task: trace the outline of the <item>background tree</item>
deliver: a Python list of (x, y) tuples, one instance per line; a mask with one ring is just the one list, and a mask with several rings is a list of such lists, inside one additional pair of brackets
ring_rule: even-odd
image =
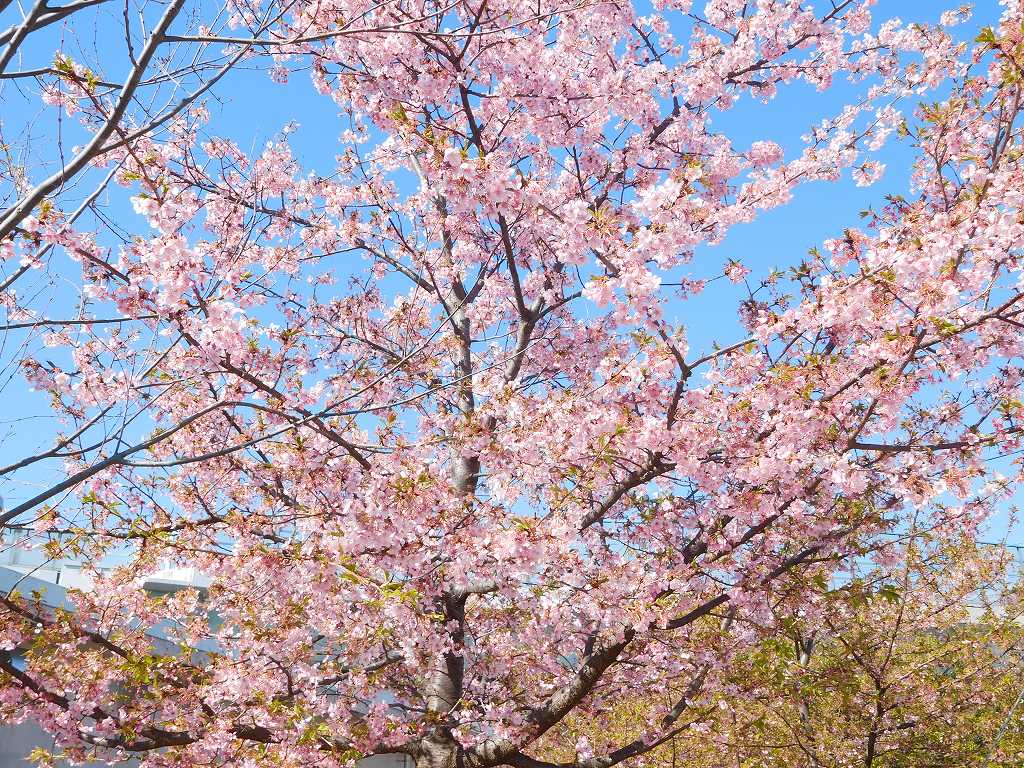
[[(923, 767), (933, 766), (1019, 765), (1024, 745), (1021, 710), (1023, 632), (1017, 564), (1003, 547), (978, 546), (972, 542), (939, 542), (916, 536), (890, 544), (900, 552), (898, 568), (854, 567), (811, 595), (803, 589), (798, 602), (781, 601), (773, 607), (774, 631), (754, 648), (731, 646), (716, 653), (717, 666), (707, 672), (718, 679), (707, 691), (674, 689), (642, 695), (628, 702), (613, 702), (605, 712), (568, 717), (545, 737), (544, 759), (565, 765), (619, 742), (668, 700), (687, 694), (692, 701), (684, 727), (644, 758), (647, 765), (830, 768), (849, 766)], [(720, 625), (705, 620), (710, 646), (721, 636)]]
[[(423, 768), (510, 766), (544, 768), (543, 736), (564, 721), (655, 690), (679, 693), (620, 743), (574, 760), (576, 768), (606, 768), (647, 754), (688, 725), (692, 697), (727, 693), (730, 659), (790, 630), (777, 604), (800, 605), (853, 560), (898, 568), (887, 542), (911, 521), (941, 541), (969, 535), (1015, 487), (1020, 412), (1021, 76), (1023, 11), (1015, 1), (974, 46), (955, 42), (946, 29), (965, 15), (954, 9), (936, 26), (872, 22), (868, 4), (845, 0), (814, 10), (795, 3), (711, 1), (700, 14), (677, 2), (642, 17), (630, 3), (477, 3), (290, 6), (273, 54), (281, 67), (306, 68), (348, 121), (332, 174), (305, 174), (283, 136), (252, 156), (221, 135), (200, 106), (180, 111), (160, 137), (148, 131), (95, 156), (131, 194), (140, 221), (120, 213), (114, 233), (82, 230), (58, 199), (12, 204), (0, 252), (9, 270), (74, 266), (75, 318), (57, 317), (52, 302), (5, 288), (5, 307), (44, 335), (45, 350), (15, 353), (26, 380), (47, 393), (64, 424), (52, 447), (12, 463), (8, 475), (57, 457), (64, 475), (4, 513), (3, 520), (53, 532), (91, 564), (118, 548), (125, 563), (73, 597), (74, 612), (48, 612), (31, 596), (0, 597), (0, 703), (7, 717), (33, 717), (72, 755), (143, 755), (147, 766), (348, 764), (357, 755), (405, 751)], [(750, 285), (737, 313), (748, 334), (698, 353), (687, 345), (687, 303), (705, 286), (687, 275), (695, 249), (789, 198), (795, 185), (850, 173), (867, 185), (882, 171), (870, 152), (893, 134), (917, 149), (912, 198), (895, 197), (789, 270), (750, 277), (758, 261), (728, 263), (721, 276)], [(737, 147), (708, 118), (744, 98), (768, 99), (794, 81), (825, 89), (844, 75), (864, 83), (865, 97), (813, 130), (795, 158), (768, 140)], [(213, 579), (201, 607), (195, 591), (156, 600), (140, 591), (137, 577), (167, 562), (199, 568)], [(231, 23), (254, 26), (268, 8), (237, 3)], [(156, 655), (148, 632), (156, 628), (183, 652)], [(235, 51), (252, 40), (180, 34)], [(904, 114), (899, 109), (931, 93), (940, 100)], [(337, 34), (357, 17), (369, 33)]]

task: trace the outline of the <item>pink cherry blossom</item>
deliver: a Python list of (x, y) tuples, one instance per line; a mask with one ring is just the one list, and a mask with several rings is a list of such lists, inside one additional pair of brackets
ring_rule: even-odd
[[(34, 720), (74, 760), (140, 760), (144, 768), (202, 765), (349, 766), (365, 754), (406, 753), (422, 768), (563, 768), (544, 759), (545, 736), (573, 719), (597, 721), (627, 697), (674, 698), (627, 740), (611, 733), (578, 741), (572, 768), (605, 768), (646, 758), (676, 730), (727, 717), (738, 658), (782, 634), (781, 603), (815, 616), (851, 562), (891, 572), (901, 561), (890, 542), (913, 524), (941, 542), (973, 536), (1018, 484), (1023, 419), (1024, 177), (1021, 125), (1024, 8), (1015, 2), (969, 45), (939, 25), (872, 18), (872, 2), (662, 2), (651, 15), (628, 2), (233, 3), (216, 19), (171, 0), (135, 54), (136, 88), (172, 86), (180, 50), (202, 53), (189, 77), (209, 88), (156, 114), (167, 94), (109, 85), (73, 61), (42, 75), (41, 111), (66, 121), (73, 97), (83, 148), (28, 174), (0, 165), (9, 207), (0, 220), (1, 295), (20, 384), (44, 394), (54, 435), (24, 425), (13, 443), (31, 445), (3, 471), (28, 491), (0, 512), (0, 525), (26, 527), (49, 557), (77, 557), (90, 584), (58, 608), (28, 594), (0, 594), (0, 716)], [(716, 254), (730, 233), (814, 186), (849, 178), (867, 186), (885, 169), (874, 154), (888, 141), (914, 157), (910, 178), (816, 247), (799, 228), (781, 233), (794, 258), (776, 270), (762, 252)], [(325, 160), (311, 161), (289, 114), (266, 143), (245, 143), (218, 121), (221, 67), (259, 69), (267, 99), (289, 100), (308, 72), (316, 98), (338, 119)], [(754, 120), (737, 139), (719, 118), (739, 105), (755, 114), (780, 93), (852, 87), (858, 99), (784, 140)], [(195, 574), (188, 588), (159, 597), (141, 586), (167, 572)], [(31, 649), (17, 667), (9, 648)]]

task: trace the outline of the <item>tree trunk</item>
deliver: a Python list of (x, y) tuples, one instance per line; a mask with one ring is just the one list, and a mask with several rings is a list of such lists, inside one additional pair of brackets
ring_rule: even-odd
[(449, 738), (445, 738), (437, 736), (429, 736), (421, 742), (419, 752), (415, 756), (416, 768), (463, 768), (464, 764), (463, 755), (458, 744)]

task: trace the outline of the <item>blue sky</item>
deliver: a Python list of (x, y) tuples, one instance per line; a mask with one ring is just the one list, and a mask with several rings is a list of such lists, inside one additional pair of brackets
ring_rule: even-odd
[[(888, 166), (882, 180), (869, 188), (856, 188), (847, 174), (840, 182), (806, 184), (797, 189), (790, 205), (762, 213), (754, 223), (735, 226), (722, 244), (698, 248), (689, 276), (699, 277), (719, 272), (726, 260), (736, 259), (754, 267), (754, 278), (773, 267), (791, 265), (813, 247), (859, 221), (857, 214), (889, 193), (907, 193), (910, 153), (906, 146), (892, 140), (878, 156)], [(345, 127), (331, 101), (315, 92), (306, 73), (296, 73), (285, 88), (271, 84), (261, 68), (232, 72), (207, 102), (213, 130), (234, 140), (245, 150), (257, 151), (293, 120), (299, 124), (288, 140), (306, 170), (329, 174), (339, 149), (337, 137)], [(738, 148), (762, 138), (778, 141), (791, 157), (803, 147), (799, 138), (813, 124), (838, 112), (843, 105), (862, 95), (867, 86), (841, 83), (823, 94), (801, 84), (784, 87), (769, 104), (744, 100), (728, 112), (714, 115), (712, 126), (729, 134)], [(0, 466), (45, 443), (53, 428), (45, 418), (48, 410), (46, 397), (28, 391), (21, 379), (10, 377), (10, 368), (0, 368)], [(685, 303), (685, 316), (692, 351), (708, 350), (712, 342), (741, 337), (733, 309), (743, 289), (720, 279), (702, 295)], [(960, 3), (935, 0), (880, 0), (874, 9), (875, 23), (895, 15), (907, 20), (936, 22), (941, 12)], [(0, 91), (0, 122), (5, 129), (30, 122), (38, 110), (33, 92), (21, 93), (8, 82)], [(16, 480), (0, 479), (0, 491), (9, 507), (30, 496), (60, 470), (52, 465)], [(83, 30), (57, 30), (57, 26), (28, 49), (25, 68), (49, 62), (61, 36), (82, 36)], [(958, 28), (961, 35), (972, 39), (979, 27), (996, 22), (1000, 11), (997, 0), (976, 1), (974, 19)], [(110, 210), (115, 217), (123, 216), (129, 229), (144, 231), (144, 223), (130, 212), (124, 200), (112, 199)], [(55, 300), (73, 313), (74, 285), (70, 283), (53, 289)], [(15, 334), (0, 343), (0, 366), (11, 360)], [(11, 7), (0, 16), (0, 29), (14, 21), (17, 11)], [(89, 45), (123, 45), (123, 41), (103, 39), (102, 31)], [(997, 518), (990, 534), (1000, 537), (1005, 531), (1005, 522)], [(62, 128), (71, 139), (75, 128), (70, 123)], [(51, 150), (54, 145), (43, 141), (41, 151)], [(121, 73), (111, 72), (108, 77), (115, 80)]]

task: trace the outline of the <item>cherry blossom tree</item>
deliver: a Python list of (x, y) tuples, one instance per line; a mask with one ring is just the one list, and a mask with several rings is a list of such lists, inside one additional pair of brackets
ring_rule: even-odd
[[(224, 14), (179, 2), (162, 7), (118, 97), (101, 93), (107, 76), (65, 54), (40, 79), (51, 110), (81, 111), (89, 141), (40, 183), (12, 165), (0, 240), (3, 299), (20, 375), (48, 397), (61, 427), (51, 443), (1, 470), (12, 481), (56, 464), (61, 475), (0, 514), (0, 524), (32, 527), (55, 555), (71, 551), (90, 567), (117, 551), (122, 566), (92, 570), (93, 590), (69, 593), (73, 609), (50, 610), (37, 595), (0, 597), (0, 709), (6, 719), (33, 718), (72, 758), (141, 756), (147, 768), (195, 765), (345, 765), (366, 754), (408, 753), (421, 768), (551, 768), (537, 747), (565, 719), (599, 715), (626, 697), (679, 690), (617, 744), (572, 758), (573, 768), (606, 768), (645, 756), (688, 726), (691, 702), (726, 685), (730, 654), (785, 634), (777, 605), (808, 603), (850, 561), (899, 568), (890, 540), (911, 525), (940, 539), (968, 536), (1014, 489), (1021, 414), (1021, 89), (1024, 7), (1015, 0), (968, 44), (951, 32), (969, 14), (954, 7), (935, 25), (873, 20), (870, 2), (661, 2), (647, 11), (624, 2), (232, 3)], [(880, 178), (879, 148), (892, 140), (915, 151), (911, 193), (883, 198), (854, 225), (779, 272), (753, 256), (714, 268), (717, 276), (746, 286), (735, 323), (712, 349), (690, 349), (707, 249), (763, 210), (787, 204), (797, 186), (850, 176), (864, 186)], [(255, 153), (220, 134), (200, 91), (216, 93), (218, 72), (264, 64), (277, 82), (305, 72), (345, 123), (330, 173), (305, 171), (285, 132)], [(862, 94), (788, 150), (766, 137), (742, 147), (712, 125), (712, 117), (802, 85), (825, 91), (849, 79)], [(206, 52), (193, 89), (163, 111), (135, 98), (159, 46), (177, 44)], [(153, 598), (140, 589), (138, 577), (169, 564), (201, 569), (210, 587)], [(61, 291), (27, 291), (23, 281), (59, 276)], [(117, 189), (130, 196), (134, 214), (117, 207)], [(74, 193), (73, 179), (103, 195)]]

